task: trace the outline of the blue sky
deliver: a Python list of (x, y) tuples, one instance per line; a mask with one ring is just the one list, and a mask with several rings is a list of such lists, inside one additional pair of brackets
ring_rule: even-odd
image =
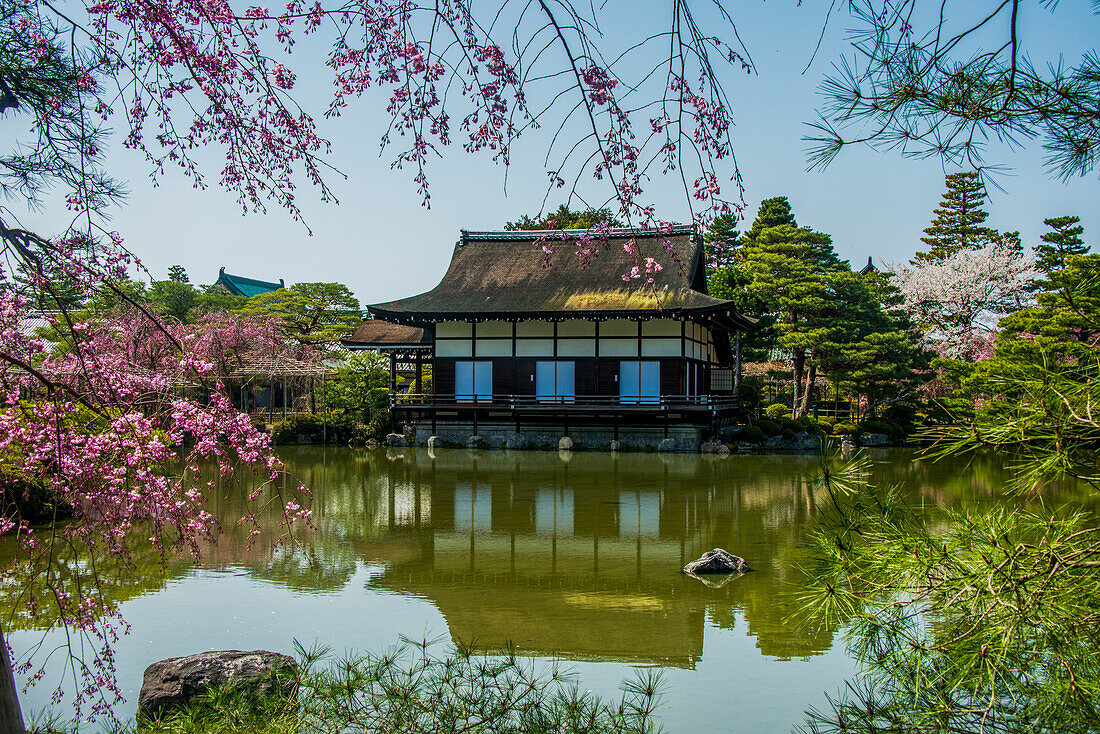
[[(243, 216), (233, 197), (215, 186), (201, 191), (174, 171), (151, 188), (143, 159), (126, 151), (112, 151), (111, 170), (129, 182), (130, 200), (113, 214), (112, 224), (151, 271), (161, 277), (172, 264), (184, 265), (194, 282), (211, 283), (221, 265), (233, 273), (265, 279), (344, 282), (366, 304), (418, 293), (433, 286), (444, 272), (459, 229), (494, 229), (523, 213), (537, 213), (543, 200), (545, 139), (534, 136), (517, 144), (505, 191), (505, 169), (452, 145), (430, 171), (433, 190), (431, 210), (422, 209), (410, 173), (390, 170), (390, 154), (379, 156), (378, 142), (387, 122), (382, 95), (359, 99), (339, 120), (320, 120), (321, 132), (333, 142), (332, 162), (348, 176), (330, 179), (341, 204), (321, 204), (315, 191), (304, 186), (297, 192), (313, 236), (281, 210)], [(906, 261), (914, 252), (942, 192), (945, 171), (939, 161), (906, 159), (897, 154), (851, 148), (824, 171), (807, 172), (804, 137), (818, 103), (817, 86), (834, 61), (847, 50), (844, 31), (852, 24), (847, 14), (834, 15), (817, 58), (805, 73), (828, 3), (821, 0), (797, 7), (794, 0), (739, 0), (727, 3), (758, 70), (754, 76), (730, 68), (721, 75), (733, 106), (735, 151), (746, 184), (750, 218), (762, 197), (788, 195), (799, 223), (830, 233), (841, 256), (860, 266), (871, 255), (878, 261)], [(1100, 189), (1095, 175), (1063, 184), (1044, 172), (1040, 147), (1021, 150), (994, 148), (989, 158), (1012, 167), (996, 181), (1004, 190), (991, 189), (989, 226), (1019, 231), (1028, 245), (1038, 241), (1044, 218), (1070, 213), (1082, 216), (1090, 242), (1100, 233)], [(1054, 14), (1025, 4), (1023, 48), (1039, 60), (1062, 54), (1071, 65), (1100, 37), (1100, 21), (1086, 0), (1063, 0)], [(610, 47), (657, 26), (668, 11), (667, 2), (611, 0), (600, 11)], [(330, 87), (319, 60), (305, 44), (295, 52), (296, 92), (319, 113)], [(656, 182), (646, 198), (658, 204), (660, 217), (681, 220), (687, 215), (682, 192), (667, 182)], [(25, 222), (50, 231), (50, 212), (26, 215)], [(210, 154), (209, 180), (217, 182), (218, 155)], [(725, 34), (724, 27), (703, 29)]]

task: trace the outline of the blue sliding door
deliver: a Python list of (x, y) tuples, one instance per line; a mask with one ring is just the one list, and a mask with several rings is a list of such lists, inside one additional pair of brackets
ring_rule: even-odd
[(658, 403), (660, 399), (660, 363), (651, 361), (621, 361), (620, 366), (619, 385), (621, 403), (632, 404)]
[(536, 397), (539, 402), (573, 403), (575, 399), (575, 363), (571, 361), (539, 361), (536, 365)]
[(486, 361), (456, 361), (455, 366), (455, 392), (456, 400), (460, 402), (492, 402), (492, 362)]

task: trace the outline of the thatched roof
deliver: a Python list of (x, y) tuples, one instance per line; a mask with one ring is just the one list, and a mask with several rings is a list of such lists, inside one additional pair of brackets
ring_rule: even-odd
[(378, 319), (367, 319), (362, 322), (352, 335), (340, 340), (343, 345), (353, 348), (403, 348), (432, 347), (431, 331), (421, 328), (394, 323)]
[[(755, 322), (737, 313), (731, 302), (707, 296), (702, 242), (689, 227), (681, 226), (668, 231), (612, 229), (608, 239), (592, 243), (601, 251), (588, 259), (578, 256), (575, 240), (561, 241), (561, 232), (526, 231), (512, 232), (462, 232), (445, 275), (437, 287), (420, 295), (370, 306), (369, 311), (378, 318), (407, 324), (422, 325), (449, 319), (486, 318), (624, 317), (664, 315), (705, 314), (728, 321), (730, 326), (748, 328)], [(663, 269), (652, 274), (654, 283), (647, 283), (643, 262), (651, 256)], [(542, 237), (549, 237), (545, 244), (555, 251), (547, 268)], [(639, 278), (623, 278), (641, 261), (643, 272)], [(625, 251), (632, 239), (637, 255)], [(584, 230), (569, 230), (572, 237), (584, 234)]]
[(762, 362), (747, 362), (742, 365), (742, 373), (744, 377), (754, 378), (786, 375), (789, 380), (792, 367), (791, 361), (773, 360)]
[(319, 377), (329, 371), (321, 364), (304, 361), (284, 356), (275, 356), (267, 355), (253, 358), (243, 366), (233, 371), (230, 375), (237, 377)]

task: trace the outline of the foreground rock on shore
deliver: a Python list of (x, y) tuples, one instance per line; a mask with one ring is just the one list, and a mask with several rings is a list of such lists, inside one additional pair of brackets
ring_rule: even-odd
[(742, 558), (731, 554), (723, 549), (717, 548), (706, 552), (698, 559), (686, 565), (683, 569), (684, 573), (695, 575), (714, 574), (742, 574), (751, 570), (746, 561)]
[(191, 698), (223, 685), (230, 684), (247, 694), (259, 697), (275, 695), (291, 696), (295, 694), (297, 665), (294, 659), (282, 654), (260, 650), (250, 652), (232, 650), (205, 652), (187, 656), (166, 659), (152, 664), (145, 671), (138, 703), (139, 714), (156, 715), (171, 709), (184, 706)]

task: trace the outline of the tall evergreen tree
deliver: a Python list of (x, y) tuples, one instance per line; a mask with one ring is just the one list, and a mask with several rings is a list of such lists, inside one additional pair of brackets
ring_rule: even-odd
[(743, 235), (742, 240), (746, 241), (754, 239), (764, 230), (773, 227), (788, 225), (798, 227), (788, 198), (780, 196), (766, 199), (761, 202), (757, 216), (751, 228)]
[[(1041, 237), (1042, 243), (1035, 247), (1035, 266), (1045, 277), (1066, 267), (1067, 256), (1086, 255), (1089, 249), (1081, 238), (1084, 228), (1080, 224), (1080, 216), (1062, 216), (1043, 220), (1052, 231), (1044, 233)], [(1036, 280), (1037, 289), (1042, 289), (1044, 281)]]
[(733, 264), (736, 251), (740, 243), (740, 235), (737, 229), (738, 217), (733, 214), (724, 214), (716, 217), (710, 224), (703, 236), (704, 242), (704, 250), (708, 272), (713, 273), (720, 269), (728, 267)]
[(743, 245), (743, 271), (750, 278), (745, 288), (748, 297), (756, 301), (756, 307), (748, 312), (769, 316), (775, 327), (777, 345), (791, 353), (793, 385), (793, 412), (797, 417), (806, 414), (817, 377), (817, 356), (828, 336), (828, 313), (833, 300), (829, 282), (832, 274), (841, 264), (833, 249), (829, 235), (804, 227), (784, 224), (760, 229), (758, 234)]
[(990, 241), (996, 232), (983, 226), (989, 214), (982, 209), (987, 197), (986, 187), (977, 172), (960, 172), (947, 175), (945, 182), (947, 189), (938, 208), (934, 210), (935, 218), (921, 239), (927, 247), (926, 251), (917, 253), (910, 263), (914, 265), (930, 261), (938, 262), (959, 251), (978, 247)]
[(168, 280), (174, 282), (185, 283), (189, 283), (189, 278), (184, 267), (179, 265), (174, 265), (169, 267), (168, 272)]

